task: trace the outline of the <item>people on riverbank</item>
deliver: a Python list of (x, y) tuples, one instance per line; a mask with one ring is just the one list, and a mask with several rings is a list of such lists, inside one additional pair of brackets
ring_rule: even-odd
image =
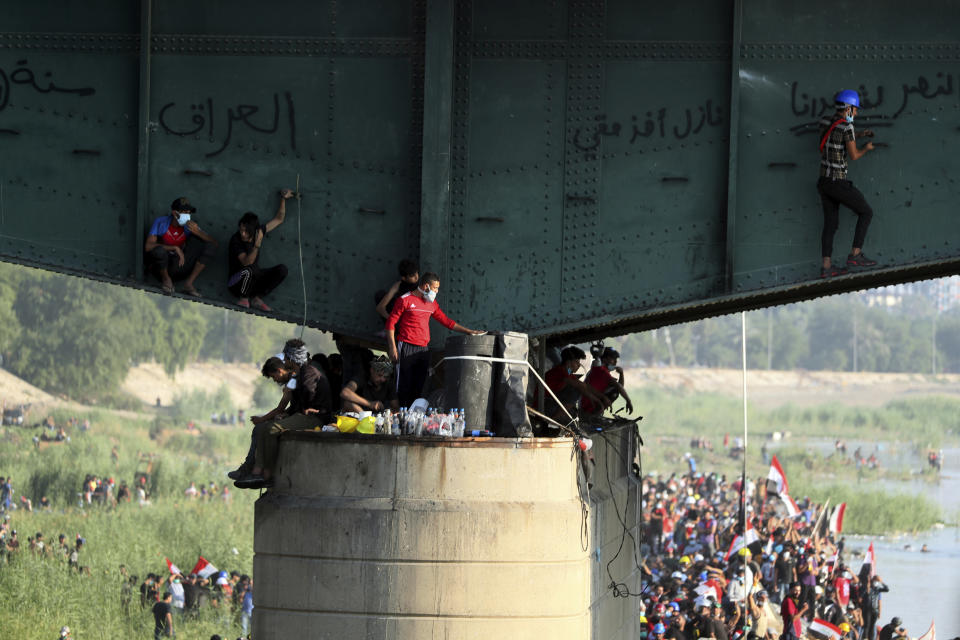
[[(796, 640), (811, 636), (807, 628), (824, 622), (838, 628), (844, 640), (875, 640), (881, 594), (890, 590), (877, 575), (868, 575), (864, 583), (847, 564), (845, 556), (850, 550), (823, 529), (822, 506), (807, 499), (800, 500), (792, 517), (776, 495), (766, 500), (765, 481), (747, 480), (743, 502), (740, 478), (731, 481), (714, 473), (691, 472), (666, 476), (650, 474), (642, 479), (642, 597), (648, 637), (656, 637), (655, 626), (662, 623), (669, 629), (678, 615), (684, 616), (685, 627), (696, 629), (701, 638), (760, 640)], [(899, 640), (901, 625), (891, 623), (879, 640)], [(704, 520), (714, 520), (712, 526), (703, 526)], [(743, 522), (748, 524), (745, 536)]]

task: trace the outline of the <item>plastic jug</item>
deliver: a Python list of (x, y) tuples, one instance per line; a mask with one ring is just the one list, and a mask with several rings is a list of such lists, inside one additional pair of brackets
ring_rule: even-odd
[(376, 417), (370, 415), (360, 420), (356, 427), (356, 431), (363, 434), (373, 434), (376, 430)]

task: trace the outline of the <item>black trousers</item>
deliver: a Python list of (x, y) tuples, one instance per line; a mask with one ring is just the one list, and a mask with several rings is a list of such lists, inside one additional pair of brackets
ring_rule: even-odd
[(867, 640), (874, 640), (876, 637), (876, 624), (878, 616), (877, 611), (866, 607), (862, 609), (864, 624), (863, 631), (864, 629), (863, 637)]
[(156, 278), (162, 280), (161, 273), (165, 268), (172, 281), (182, 280), (188, 277), (197, 263), (208, 265), (216, 256), (216, 248), (212, 243), (208, 243), (191, 234), (187, 239), (182, 248), (185, 260), (183, 266), (179, 265), (177, 254), (160, 246), (154, 247), (151, 251), (145, 252), (144, 263), (145, 269)]
[(839, 208), (841, 204), (852, 210), (858, 217), (852, 247), (862, 249), (867, 231), (873, 216), (872, 209), (861, 192), (848, 180), (834, 180), (824, 177), (820, 177), (817, 183), (817, 188), (821, 198), (824, 215), (824, 225), (821, 239), (822, 257), (831, 257), (832, 253), (834, 236), (838, 228), (839, 218)]
[(268, 294), (281, 284), (288, 274), (288, 270), (285, 265), (281, 264), (270, 268), (262, 269), (255, 265), (245, 267), (231, 277), (228, 283), (228, 289), (235, 296), (241, 298), (264, 296)]
[(396, 374), (397, 394), (400, 406), (409, 407), (415, 400), (421, 396), (429, 372), (430, 358), (429, 347), (412, 345), (401, 341), (398, 345), (398, 362)]

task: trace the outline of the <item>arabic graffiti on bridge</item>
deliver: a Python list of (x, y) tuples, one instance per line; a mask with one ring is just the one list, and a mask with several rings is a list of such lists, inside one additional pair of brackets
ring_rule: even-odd
[(0, 68), (0, 112), (8, 106), (13, 85), (20, 85), (29, 87), (41, 94), (47, 94), (52, 92), (76, 95), (82, 97), (95, 95), (95, 89), (90, 87), (68, 88), (57, 86), (52, 79), (52, 72), (47, 71), (42, 74), (42, 79), (38, 81), (37, 74), (27, 66), (28, 62), (25, 58), (16, 62), (17, 68), (11, 72), (8, 76), (4, 69)]
[[(857, 88), (860, 98), (861, 108), (868, 111), (878, 110), (884, 107), (897, 108), (887, 115), (881, 114), (864, 114), (859, 117), (864, 120), (896, 120), (907, 108), (913, 95), (926, 100), (933, 100), (941, 96), (950, 96), (955, 94), (953, 74), (937, 71), (932, 82), (924, 75), (917, 76), (916, 81), (902, 83), (897, 89), (890, 91), (883, 85), (877, 85), (873, 90), (862, 84)], [(809, 116), (816, 119), (834, 112), (835, 108), (832, 96), (825, 97), (799, 90), (799, 80), (790, 83), (791, 91), (791, 109), (794, 116), (798, 117)], [(817, 125), (817, 119), (791, 128), (798, 135), (808, 132)], [(871, 126), (882, 126), (878, 123), (871, 122)], [(888, 95), (892, 97), (892, 103), (887, 102)]]
[(638, 115), (631, 115), (629, 123), (630, 128), (628, 132), (621, 122), (607, 122), (607, 114), (601, 114), (595, 117), (596, 125), (586, 130), (579, 128), (575, 130), (572, 142), (577, 149), (584, 152), (592, 152), (598, 148), (603, 138), (608, 137), (620, 138), (632, 145), (639, 139), (654, 137), (682, 140), (692, 135), (698, 134), (706, 127), (716, 127), (724, 124), (722, 109), (718, 106), (713, 106), (713, 99), (707, 99), (704, 105), (675, 111), (663, 106), (655, 112), (647, 110), (641, 127)]
[[(281, 109), (280, 94), (273, 93), (273, 114), (258, 121), (250, 119), (260, 112), (261, 108), (257, 105), (243, 104), (226, 108), (225, 112), (215, 109), (214, 99), (209, 97), (199, 102), (189, 104), (189, 108), (185, 107), (178, 108), (176, 102), (167, 103), (159, 111), (158, 118), (161, 128), (167, 133), (178, 136), (195, 136), (205, 129), (210, 140), (216, 140), (218, 131), (222, 132), (220, 147), (204, 155), (211, 157), (218, 155), (226, 149), (230, 142), (234, 133), (235, 124), (241, 124), (255, 132), (275, 135), (280, 129), (281, 113), (285, 114), (288, 127), (290, 148), (296, 150), (295, 106), (290, 92), (284, 92), (283, 96), (285, 109)], [(216, 116), (215, 112), (225, 114), (222, 120)]]

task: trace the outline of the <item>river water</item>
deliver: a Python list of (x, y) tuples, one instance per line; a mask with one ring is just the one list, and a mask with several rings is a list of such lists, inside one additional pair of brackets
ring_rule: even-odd
[[(942, 640), (960, 636), (960, 531), (955, 527), (944, 527), (914, 536), (904, 536), (887, 538), (847, 537), (848, 548), (863, 550), (873, 541), (877, 558), (877, 572), (892, 590), (883, 596), (880, 624), (885, 624), (894, 616), (900, 617), (910, 636), (915, 638), (926, 631), (932, 620), (936, 620), (937, 636)], [(884, 483), (883, 489), (908, 493), (923, 493), (940, 504), (945, 514), (954, 522), (960, 507), (960, 449), (945, 449), (943, 470), (939, 484), (916, 482)], [(856, 570), (861, 565), (858, 557), (847, 561)], [(927, 545), (929, 552), (919, 552), (923, 544)]]

